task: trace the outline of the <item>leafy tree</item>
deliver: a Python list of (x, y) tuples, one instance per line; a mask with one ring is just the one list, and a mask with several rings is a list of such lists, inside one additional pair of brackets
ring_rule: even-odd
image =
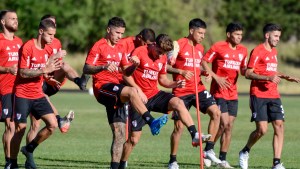
[(249, 41), (262, 40), (262, 29), (264, 25), (271, 22), (280, 24), (283, 28), (282, 39), (285, 41), (297, 36), (298, 40), (300, 35), (299, 36), (300, 27), (299, 29), (300, 17), (300, 4), (298, 0), (247, 0), (241, 1), (227, 0), (223, 0), (226, 2), (223, 6), (223, 10), (218, 11), (217, 17), (221, 26), (225, 26), (227, 24), (232, 21), (239, 21), (244, 25), (245, 29), (245, 39)]

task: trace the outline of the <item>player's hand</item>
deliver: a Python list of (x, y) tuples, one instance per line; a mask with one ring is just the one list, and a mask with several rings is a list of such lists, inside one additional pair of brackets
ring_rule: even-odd
[(61, 67), (61, 63), (62, 61), (57, 58), (53, 57), (50, 57), (47, 62), (45, 68), (43, 68), (43, 73), (46, 74), (53, 72), (60, 69)]
[(17, 64), (12, 65), (14, 66), (8, 67), (8, 69), (9, 73), (16, 76), (17, 75), (18, 67), (17, 69)]
[(176, 87), (181, 88), (185, 88), (186, 83), (185, 78), (184, 80), (180, 80), (176, 81)]
[(138, 66), (140, 64), (140, 60), (137, 56), (133, 56), (131, 57), (130, 58), (130, 63), (131, 61), (134, 65)]
[(119, 69), (118, 66), (116, 64), (112, 63), (108, 63), (105, 67), (106, 70), (112, 73), (113, 72), (117, 71), (118, 73)]
[(300, 79), (298, 78), (293, 77), (289, 76), (285, 75), (287, 76), (281, 77), (288, 81), (293, 82), (300, 83)]
[(61, 50), (59, 51), (55, 54), (51, 57), (58, 58), (62, 58), (66, 56), (67, 54), (66, 50)]
[(208, 73), (205, 75), (205, 82), (211, 82), (212, 78), (212, 75)]
[(193, 79), (194, 73), (192, 71), (184, 70), (183, 69), (181, 74), (185, 79), (190, 80), (192, 77)]
[(146, 104), (148, 102), (148, 98), (147, 97), (143, 92), (142, 90), (138, 89), (137, 90), (138, 94), (144, 104)]
[(269, 80), (273, 82), (274, 83), (279, 84), (279, 83), (281, 80), (281, 78), (277, 75), (273, 75), (275, 76), (269, 76)]
[(215, 79), (217, 83), (221, 88), (222, 89), (230, 88), (231, 84), (230, 83), (227, 79), (229, 78), (227, 77), (219, 77), (218, 75)]
[(52, 86), (56, 86), (59, 90), (61, 86), (61, 83), (55, 79), (51, 77), (51, 78), (46, 79), (47, 83)]
[(140, 88), (134, 88), (136, 89), (139, 96), (143, 103), (145, 104), (149, 101), (148, 100), (146, 96)]

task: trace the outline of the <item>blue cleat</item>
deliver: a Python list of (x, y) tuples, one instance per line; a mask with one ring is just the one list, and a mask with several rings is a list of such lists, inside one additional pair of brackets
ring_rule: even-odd
[(152, 135), (158, 135), (160, 133), (160, 129), (166, 124), (168, 120), (168, 116), (166, 114), (154, 120), (153, 121), (150, 126)]

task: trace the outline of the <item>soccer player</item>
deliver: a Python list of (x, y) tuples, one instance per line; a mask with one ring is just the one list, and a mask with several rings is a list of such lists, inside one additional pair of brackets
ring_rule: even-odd
[(14, 35), (18, 28), (18, 18), (16, 12), (12, 10), (0, 10), (1, 27), (2, 31), (0, 35), (0, 92), (1, 104), (0, 117), (0, 121), (5, 123), (5, 128), (2, 139), (3, 143), (3, 147), (5, 158), (6, 163), (5, 168), (9, 168), (10, 160), (10, 147), (11, 139), (13, 136), (15, 130), (15, 126), (12, 117), (13, 111), (12, 113), (13, 99), (14, 97), (13, 88), (17, 73), (17, 66), (19, 58), (18, 53), (20, 48), (22, 44), (22, 40), (18, 37)]
[[(146, 105), (147, 109), (150, 111), (160, 112), (166, 114), (170, 111), (177, 111), (183, 123), (187, 128), (191, 135), (192, 139), (192, 146), (199, 146), (199, 135), (196, 129), (192, 119), (182, 100), (177, 97), (174, 97), (171, 93), (167, 93), (158, 89), (158, 83), (164, 87), (168, 88), (183, 87), (185, 86), (185, 81), (181, 80), (173, 81), (168, 79), (166, 72), (167, 58), (165, 54), (173, 49), (173, 44), (171, 40), (168, 35), (164, 34), (159, 34), (156, 39), (156, 43), (152, 45), (144, 46), (138, 48), (134, 50), (131, 56), (139, 59), (140, 63), (138, 67), (135, 71), (132, 76), (128, 77), (124, 77), (124, 79), (129, 85), (138, 89), (138, 92), (143, 101)], [(135, 113), (131, 117), (131, 128), (130, 137), (125, 144), (121, 162), (123, 164), (125, 164), (129, 157), (134, 147), (138, 142), (141, 136), (142, 132), (142, 128), (145, 124), (145, 123), (141, 116)], [(122, 165), (121, 169), (126, 166)]]
[(239, 153), (239, 164), (242, 169), (248, 169), (248, 161), (250, 150), (255, 143), (264, 135), (266, 134), (268, 127), (268, 122), (272, 123), (273, 131), (274, 129), (273, 140), (273, 165), (272, 169), (283, 169), (285, 168), (280, 161), (284, 137), (284, 112), (277, 86), (282, 79), (292, 82), (300, 83), (300, 79), (279, 73), (277, 69), (278, 61), (276, 47), (280, 39), (282, 29), (278, 24), (270, 23), (264, 26), (263, 30), (264, 42), (255, 47), (251, 53), (245, 76), (247, 79), (251, 79), (250, 94), (250, 106), (252, 113), (251, 121), (256, 123), (256, 129), (250, 134), (246, 145)]
[(136, 88), (126, 86), (119, 83), (119, 69), (127, 65), (130, 60), (134, 64), (122, 72), (129, 77), (139, 64), (139, 60), (135, 58), (127, 59), (122, 45), (118, 43), (124, 34), (126, 26), (125, 21), (119, 17), (114, 17), (109, 20), (106, 31), (106, 36), (95, 43), (88, 53), (83, 70), (84, 74), (93, 74), (93, 83), (94, 95), (98, 102), (106, 107), (107, 116), (113, 135), (113, 140), (111, 148), (111, 169), (118, 169), (121, 155), (123, 150), (123, 145), (125, 141), (125, 125), (124, 123), (125, 113), (122, 109), (124, 103), (130, 101), (132, 106), (147, 122), (150, 127), (153, 134), (154, 135), (159, 133), (160, 129), (166, 122), (166, 117), (155, 119), (153, 118), (143, 103), (139, 96)]
[[(240, 44), (242, 39), (243, 32), (243, 28), (241, 24), (237, 23), (231, 23), (227, 25), (226, 32), (226, 41), (221, 41), (214, 44), (208, 51), (205, 55), (202, 61), (202, 66), (213, 78), (211, 85), (210, 92), (216, 100), (216, 102), (221, 111), (220, 127), (215, 139), (216, 142), (220, 136), (221, 138), (220, 140), (221, 146), (220, 148), (219, 159), (223, 162), (217, 165), (222, 168), (234, 168), (226, 161), (226, 157), (230, 144), (234, 121), (237, 115), (238, 107), (238, 100), (237, 85), (236, 85), (239, 72), (243, 75), (245, 74), (247, 58), (247, 48)], [(212, 63), (212, 70), (208, 64), (208, 63)]]
[[(209, 159), (217, 164), (222, 162), (216, 157), (213, 150), (215, 142), (214, 141), (218, 131), (220, 122), (220, 111), (213, 96), (207, 91), (201, 80), (200, 76), (201, 72), (200, 68), (204, 50), (203, 46), (200, 44), (205, 37), (206, 27), (206, 23), (202, 20), (198, 18), (194, 18), (189, 23), (189, 32), (188, 36), (180, 39), (174, 42), (174, 50), (168, 54), (169, 60), (168, 72), (173, 74), (173, 80), (176, 81), (186, 79), (186, 84), (185, 88), (173, 88), (173, 94), (177, 97), (182, 99), (187, 109), (190, 109), (192, 105), (196, 106), (195, 84), (199, 85), (198, 86), (198, 90), (199, 102), (201, 112), (210, 116), (210, 120), (208, 128), (208, 132), (211, 136), (208, 140), (205, 147), (204, 152), (205, 158)], [(172, 118), (174, 121), (174, 129), (171, 135), (171, 148), (169, 164), (169, 169), (175, 169), (179, 168), (176, 157), (180, 139), (183, 131), (183, 127), (182, 120), (179, 119), (177, 112), (173, 112)], [(194, 72), (194, 61), (196, 68), (196, 72)], [(194, 77), (195, 75), (197, 80), (195, 83)], [(195, 55), (195, 60), (193, 59), (193, 55)]]
[(22, 147), (21, 151), (26, 157), (25, 168), (37, 168), (34, 162), (33, 156), (33, 152), (37, 147), (40, 144), (48, 138), (54, 131), (58, 124), (50, 104), (46, 98), (42, 90), (43, 77), (61, 68), (61, 62), (59, 58), (63, 56), (64, 52), (58, 52), (55, 56), (48, 58), (49, 55), (45, 49), (45, 45), (51, 43), (56, 32), (56, 26), (51, 20), (44, 20), (40, 22), (37, 37), (30, 40), (25, 43), (20, 50), (20, 56), (18, 73), (15, 84), (14, 116), (15, 124), (15, 133), (11, 141), (11, 168), (18, 168), (17, 159), (21, 141), (26, 129), (27, 116), (31, 113), (37, 119), (42, 119), (45, 123), (45, 127), (40, 130), (35, 138), (28, 144)]
[[(49, 97), (57, 93), (60, 89), (62, 85), (66, 82), (66, 78), (67, 78), (71, 81), (75, 81), (73, 82), (78, 85), (81, 90), (85, 90), (86, 88), (86, 84), (89, 77), (89, 76), (82, 75), (79, 79), (78, 74), (68, 63), (64, 62), (63, 61), (62, 68), (58, 70), (53, 73), (53, 77), (49, 79), (45, 79), (44, 83), (43, 84), (43, 91), (46, 95), (47, 98), (51, 105), (53, 110), (56, 115), (58, 122), (59, 128), (62, 133), (66, 133), (69, 129), (70, 123), (74, 118), (74, 111), (71, 111), (63, 118), (60, 117), (57, 110), (50, 101)], [(31, 125), (26, 138), (27, 143), (29, 143), (35, 137), (39, 130), (40, 126), (40, 120), (35, 120), (34, 116), (30, 116), (31, 120)], [(55, 54), (60, 51), (66, 53), (66, 51), (62, 50), (62, 46), (60, 40), (56, 38), (54, 38), (51, 43), (52, 44), (46, 44), (45, 48), (49, 55), (50, 56), (51, 54)], [(50, 19), (52, 21), (56, 24), (56, 17), (52, 15), (44, 15), (41, 19), (41, 21), (46, 19)]]

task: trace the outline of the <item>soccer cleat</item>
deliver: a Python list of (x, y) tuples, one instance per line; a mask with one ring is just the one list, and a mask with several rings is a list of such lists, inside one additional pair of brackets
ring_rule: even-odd
[(239, 154), (239, 166), (243, 169), (248, 169), (248, 164), (249, 154), (246, 150), (246, 152), (240, 151)]
[(213, 149), (211, 149), (207, 151), (204, 151), (204, 154), (205, 158), (206, 158), (217, 164), (221, 163), (221, 160), (216, 157), (214, 152)]
[(278, 164), (272, 167), (272, 169), (285, 169), (285, 166), (284, 168), (283, 163), (279, 163), (281, 164)]
[(212, 163), (210, 159), (204, 158), (203, 160), (205, 168), (206, 167), (211, 167)]
[(70, 110), (68, 114), (64, 117), (59, 120), (59, 128), (61, 132), (61, 133), (65, 133), (68, 132), (70, 125), (71, 122), (74, 118), (74, 111), (72, 110)]
[(177, 161), (175, 161), (173, 162), (168, 164), (168, 169), (179, 169), (179, 165), (178, 165)]
[(195, 133), (195, 135), (193, 139), (192, 140), (192, 146), (195, 147), (199, 146), (200, 145), (199, 138), (199, 133), (197, 133), (199, 132)]
[(152, 135), (158, 135), (160, 133), (160, 129), (166, 124), (168, 120), (168, 116), (166, 114), (156, 119), (154, 119), (150, 125)]
[(86, 86), (90, 77), (89, 75), (83, 74), (82, 75), (78, 81), (75, 83), (79, 86), (80, 90), (86, 90)]
[(6, 162), (4, 169), (19, 169), (18, 165), (17, 164), (13, 164), (10, 162)]
[[(193, 147), (196, 147), (200, 145), (199, 140), (199, 133), (197, 132), (192, 140), (192, 143)], [(206, 135), (202, 134), (201, 137), (202, 143), (205, 142), (207, 142), (211, 137), (211, 135), (209, 134)]]
[(217, 165), (219, 169), (220, 168), (235, 168), (231, 166), (230, 165), (227, 161), (223, 160), (224, 161), (220, 161), (222, 162)]
[(31, 153), (26, 150), (26, 146), (24, 146), (21, 148), (21, 152), (24, 153), (22, 154), (26, 156), (25, 167), (27, 169), (35, 169), (37, 168), (35, 162), (34, 163), (33, 153)]
[(206, 142), (210, 139), (212, 135), (210, 134), (204, 135), (206, 134), (202, 134), (201, 137), (202, 139), (202, 143)]

